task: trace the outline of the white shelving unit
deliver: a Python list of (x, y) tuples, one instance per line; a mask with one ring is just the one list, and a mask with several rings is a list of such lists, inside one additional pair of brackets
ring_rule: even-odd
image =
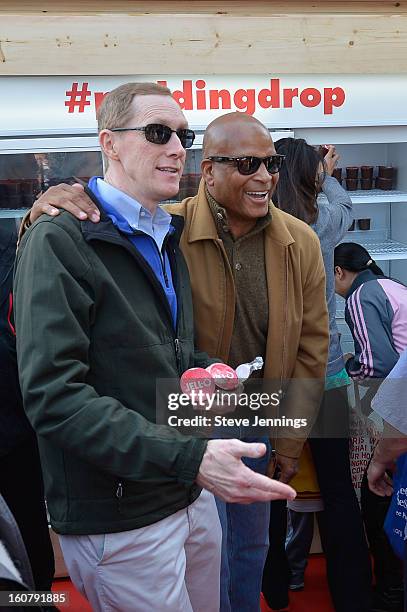
[(376, 261), (382, 261), (402, 259), (407, 259), (407, 244), (388, 238), (386, 230), (368, 230), (366, 231), (348, 231), (342, 242), (356, 242), (365, 247)]
[[(361, 244), (366, 248), (376, 261), (383, 261), (402, 260), (407, 259), (407, 231), (406, 234), (406, 243), (391, 238), (386, 231), (369, 230), (365, 231), (356, 231), (348, 231), (342, 242), (357, 242)], [(387, 191), (374, 189), (375, 190), (365, 190), (349, 191), (348, 193), (355, 207), (361, 204), (372, 205), (378, 204), (390, 206), (394, 204), (407, 205), (407, 191), (401, 190), (391, 190)], [(325, 195), (321, 194), (318, 199), (322, 206), (326, 199)]]
[[(407, 191), (391, 190), (388, 191), (375, 189), (363, 191), (365, 190), (350, 191), (348, 192), (354, 204), (366, 204), (399, 203), (407, 203)], [(322, 202), (326, 199), (325, 195), (323, 194), (319, 196)]]
[(361, 241), (360, 243), (366, 248), (376, 261), (381, 261), (403, 259), (407, 259), (407, 244), (406, 244), (390, 239), (379, 241)]

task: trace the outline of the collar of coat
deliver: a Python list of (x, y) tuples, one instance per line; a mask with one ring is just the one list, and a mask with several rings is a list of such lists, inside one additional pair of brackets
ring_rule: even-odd
[[(97, 238), (101, 239), (106, 238), (108, 239), (114, 237), (121, 236), (121, 233), (104, 210), (102, 204), (90, 189), (86, 185), (85, 192), (100, 210), (100, 220), (97, 224), (93, 223), (89, 220), (81, 221), (82, 232), (86, 240)], [(184, 220), (181, 215), (171, 215), (171, 225), (174, 229), (169, 238), (170, 241), (175, 241), (178, 245), (184, 226)], [(133, 232), (137, 234), (141, 232)]]
[[(201, 179), (197, 196), (197, 205), (194, 209), (188, 234), (188, 242), (190, 243), (201, 240), (211, 239), (215, 240), (219, 238), (218, 229), (211, 210), (208, 200), (206, 196), (205, 183), (203, 179)], [(283, 245), (287, 246), (295, 242), (293, 237), (287, 227), (285, 217), (288, 214), (276, 208), (272, 202), (270, 202), (271, 221), (264, 229), (265, 234), (273, 240)]]

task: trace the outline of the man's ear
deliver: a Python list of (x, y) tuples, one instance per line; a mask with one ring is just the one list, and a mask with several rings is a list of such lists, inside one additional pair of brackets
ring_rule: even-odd
[(203, 159), (201, 163), (201, 168), (202, 176), (206, 183), (208, 187), (212, 187), (214, 184), (213, 168), (214, 166), (212, 160), (207, 159)]
[(119, 160), (119, 156), (115, 145), (115, 141), (116, 137), (114, 133), (107, 129), (103, 129), (99, 134), (99, 140), (101, 148), (105, 156), (111, 160), (115, 160), (115, 161)]
[(342, 280), (343, 276), (343, 271), (340, 266), (335, 266), (334, 272), (338, 275), (339, 279)]

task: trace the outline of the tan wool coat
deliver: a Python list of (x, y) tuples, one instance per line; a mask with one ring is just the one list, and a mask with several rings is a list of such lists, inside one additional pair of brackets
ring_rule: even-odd
[[(264, 229), (265, 258), (269, 308), (269, 322), (263, 378), (268, 381), (280, 381), (281, 387), (287, 391), (281, 404), (281, 414), (294, 418), (307, 418), (308, 426), (300, 429), (282, 428), (275, 443), (276, 452), (289, 457), (299, 457), (305, 439), (317, 414), (324, 382), (329, 340), (328, 317), (325, 294), (325, 274), (319, 241), (314, 231), (303, 222), (271, 205), (272, 222)], [(181, 241), (181, 248), (186, 259), (190, 274), (192, 287), (197, 347), (212, 356), (216, 356), (227, 362), (233, 329), (235, 309), (235, 289), (232, 271), (205, 194), (205, 187), (202, 179), (197, 195), (167, 208), (170, 212), (184, 217), (185, 225)], [(295, 384), (288, 383), (289, 379), (295, 379)]]

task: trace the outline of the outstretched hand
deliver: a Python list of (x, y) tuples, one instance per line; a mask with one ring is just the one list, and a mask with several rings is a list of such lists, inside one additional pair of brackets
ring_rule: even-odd
[(261, 501), (265, 502), (280, 499), (286, 499), (293, 500), (297, 493), (287, 485), (255, 472), (247, 467), (242, 461), (242, 457), (258, 458), (264, 455), (267, 447), (261, 443), (246, 443), (235, 439), (231, 440), (213, 440), (209, 441), (198, 473), (197, 482), (200, 486), (212, 492), (216, 496), (227, 502), (245, 504)]

